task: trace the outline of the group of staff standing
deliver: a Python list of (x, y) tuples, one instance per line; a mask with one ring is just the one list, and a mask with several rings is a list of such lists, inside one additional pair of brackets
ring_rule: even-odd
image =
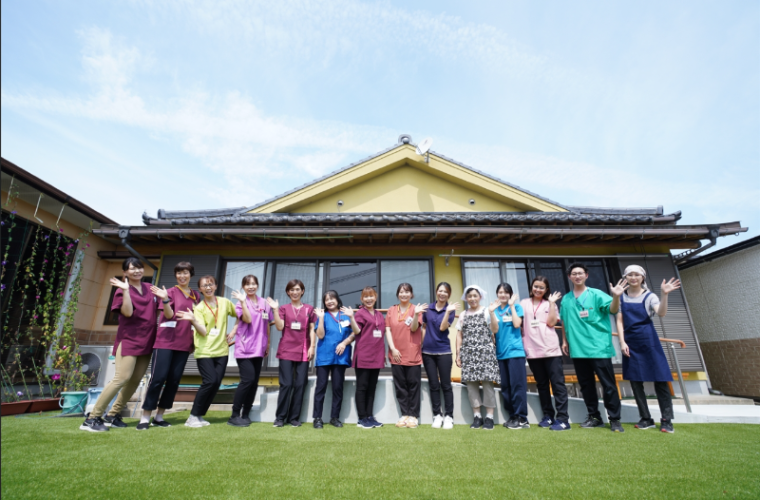
[[(144, 268), (139, 259), (129, 258), (123, 262), (124, 280), (110, 279), (116, 290), (111, 308), (121, 316), (114, 346), (115, 376), (104, 389), (79, 429), (96, 432), (127, 427), (120, 414), (150, 365), (151, 373), (137, 430), (171, 426), (162, 416), (172, 407), (188, 357), (193, 352), (202, 381), (185, 426), (196, 428), (210, 424), (203, 418), (222, 384), (232, 343), (240, 377), (228, 425), (248, 427), (264, 358), (269, 355), (271, 325), (283, 333), (277, 351), (280, 385), (274, 427), (301, 426), (300, 415), (312, 359), (317, 373), (314, 397), (313, 428), (323, 428), (322, 415), (327, 388), (331, 381), (332, 401), (329, 424), (339, 428), (346, 368), (355, 368), (358, 426), (367, 429), (383, 426), (374, 416), (374, 399), (379, 373), (389, 359), (401, 415), (395, 427), (417, 428), (420, 424), (422, 369), (424, 365), (430, 388), (434, 428), (453, 429), (454, 403), (451, 381), (452, 359), (460, 366), (474, 418), (470, 428), (492, 430), (496, 405), (495, 381), (499, 381), (504, 409), (509, 416), (504, 426), (511, 429), (528, 428), (526, 359), (535, 379), (544, 416), (538, 425), (555, 431), (570, 430), (562, 355), (571, 356), (589, 415), (581, 428), (603, 427), (594, 377), (601, 382), (611, 430), (621, 432), (620, 407), (611, 360), (615, 353), (608, 315), (617, 313), (624, 376), (632, 385), (641, 416), (638, 428), (654, 427), (644, 394), (643, 381), (654, 381), (662, 413), (661, 430), (672, 433), (672, 405), (666, 382), (673, 380), (651, 319), (667, 312), (667, 294), (681, 286), (677, 280), (663, 282), (659, 299), (646, 289), (644, 269), (629, 265), (617, 286), (609, 285), (612, 295), (584, 286), (589, 272), (581, 262), (571, 265), (567, 273), (574, 287), (571, 294), (552, 293), (547, 277), (536, 276), (531, 283), (529, 297), (520, 301), (508, 282), (497, 285), (495, 301), (486, 306), (487, 292), (477, 285), (467, 286), (462, 298), (468, 306), (456, 323), (455, 353), (450, 346), (449, 331), (462, 308), (459, 302), (449, 304), (452, 288), (445, 282), (437, 284), (434, 303), (414, 305), (412, 284), (400, 283), (396, 292), (399, 303), (389, 308), (385, 316), (376, 309), (377, 293), (371, 286), (362, 289), (359, 310), (344, 305), (337, 291), (325, 291), (320, 309), (301, 302), (306, 288), (297, 278), (286, 283), (287, 304), (258, 296), (259, 280), (254, 274), (243, 277), (240, 291), (231, 292), (237, 303), (216, 295), (216, 277), (205, 275), (198, 280), (199, 292), (189, 288), (195, 270), (190, 262), (180, 262), (174, 269), (177, 285), (169, 289), (142, 283)], [(554, 328), (561, 318), (566, 330), (564, 341)], [(228, 317), (237, 321), (227, 336)]]

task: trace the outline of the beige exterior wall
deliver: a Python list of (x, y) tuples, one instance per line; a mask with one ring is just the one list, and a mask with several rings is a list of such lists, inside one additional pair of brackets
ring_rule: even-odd
[(760, 399), (760, 246), (756, 246), (680, 271), (684, 291), (687, 298), (700, 345), (713, 388), (730, 395)]

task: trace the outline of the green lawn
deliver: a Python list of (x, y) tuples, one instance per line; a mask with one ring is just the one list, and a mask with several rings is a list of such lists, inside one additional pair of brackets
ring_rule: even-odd
[(197, 430), (183, 427), (187, 411), (166, 418), (174, 427), (137, 432), (131, 419), (129, 428), (97, 434), (79, 431), (80, 418), (2, 418), (2, 498), (278, 498), (350, 498), (355, 500), (385, 498), (760, 498), (760, 425), (676, 425), (676, 433), (670, 436), (654, 430), (640, 431), (627, 424), (625, 434), (615, 434), (606, 429), (581, 430), (574, 426), (571, 432), (554, 433), (534, 426), (529, 430), (509, 430), (499, 427), (491, 432), (456, 426), (453, 431), (433, 430), (427, 425), (414, 430), (388, 426), (368, 431), (351, 426), (314, 430), (309, 423), (300, 428), (275, 429), (268, 423), (254, 423), (249, 429), (226, 426), (227, 414), (213, 413), (206, 418), (214, 425)]

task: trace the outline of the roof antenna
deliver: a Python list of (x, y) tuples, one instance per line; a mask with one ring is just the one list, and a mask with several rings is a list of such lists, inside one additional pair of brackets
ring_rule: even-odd
[(429, 163), (429, 150), (432, 145), (433, 139), (428, 137), (428, 138), (423, 139), (423, 141), (417, 146), (416, 151), (417, 154), (425, 157), (425, 163)]

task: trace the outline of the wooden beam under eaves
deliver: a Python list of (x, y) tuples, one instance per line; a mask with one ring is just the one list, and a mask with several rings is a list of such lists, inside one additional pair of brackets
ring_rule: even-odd
[(412, 241), (415, 237), (415, 235), (414, 234), (410, 234), (408, 240), (407, 238), (407, 243), (413, 242)]
[(457, 238), (458, 234), (457, 235), (456, 233), (451, 235), (447, 238), (446, 243), (450, 243), (452, 241)]
[(482, 243), (486, 244), (498, 241), (498, 240), (503, 238), (508, 235), (504, 234), (498, 234), (496, 235), (483, 241)]

